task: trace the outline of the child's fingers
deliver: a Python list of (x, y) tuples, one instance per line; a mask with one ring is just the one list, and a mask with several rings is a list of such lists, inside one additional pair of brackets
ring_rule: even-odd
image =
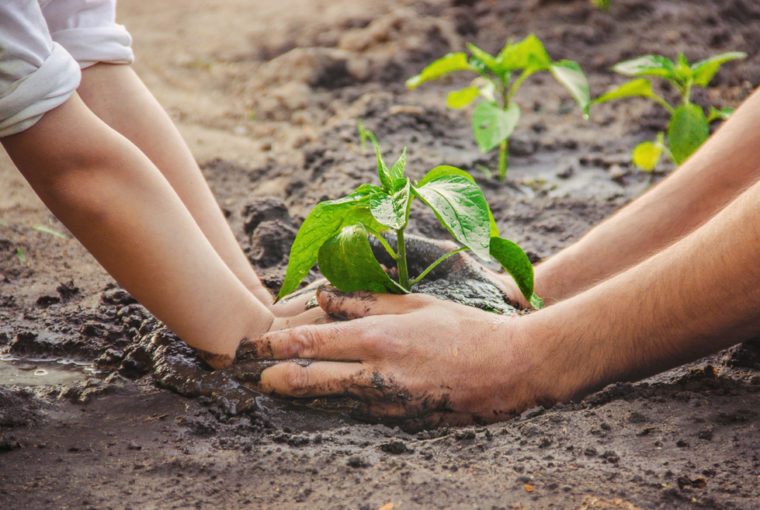
[(270, 329), (272, 331), (296, 327), (309, 324), (324, 324), (322, 323), (333, 322), (319, 306), (302, 312), (296, 315), (284, 317), (275, 317)]

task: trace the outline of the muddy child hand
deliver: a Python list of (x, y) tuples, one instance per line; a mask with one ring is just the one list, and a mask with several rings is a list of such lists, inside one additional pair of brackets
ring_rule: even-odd
[(548, 403), (532, 382), (539, 372), (539, 360), (530, 341), (519, 334), (520, 317), (500, 315), (418, 294), (400, 296), (358, 292), (347, 294), (328, 287), (318, 290), (318, 303), (330, 316), (346, 320), (320, 325), (308, 325), (269, 333), (249, 342), (248, 354), (260, 359), (301, 359), (316, 360), (307, 365), (290, 361), (279, 363), (262, 372), (258, 388), (267, 393), (293, 397), (314, 397), (334, 395), (350, 395), (362, 403), (359, 415), (375, 418), (380, 417), (411, 428), (444, 424), (461, 424), (503, 420), (539, 403)]
[(328, 283), (327, 279), (321, 278), (298, 290), (289, 295), (269, 307), (276, 317), (287, 317), (300, 314), (312, 308), (318, 308), (316, 300), (316, 292), (319, 287)]

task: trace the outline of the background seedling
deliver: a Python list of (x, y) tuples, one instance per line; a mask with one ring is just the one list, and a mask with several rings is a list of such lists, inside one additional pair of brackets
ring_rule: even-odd
[[(664, 132), (658, 133), (654, 141), (645, 141), (636, 146), (632, 152), (633, 164), (646, 171), (653, 171), (663, 152), (677, 165), (684, 161), (708, 138), (710, 131), (709, 124), (714, 120), (727, 118), (733, 112), (732, 108), (717, 109), (711, 105), (707, 116), (701, 107), (691, 102), (691, 92), (694, 87), (707, 87), (724, 62), (745, 58), (746, 54), (742, 52), (727, 52), (690, 64), (681, 52), (675, 62), (661, 55), (646, 55), (616, 64), (611, 70), (624, 75), (637, 78), (623, 84), (594, 99), (593, 104), (629, 97), (645, 97), (655, 101), (671, 114), (667, 129), (667, 138)], [(653, 91), (652, 81), (650, 77), (658, 77), (667, 80), (680, 94), (680, 104), (674, 106)]]
[[(285, 279), (278, 295), (278, 300), (294, 291), (316, 262), (325, 277), (337, 288), (346, 292), (361, 290), (391, 293), (407, 293), (436, 266), (452, 255), (467, 250), (484, 260), (494, 259), (512, 275), (520, 290), (534, 308), (540, 308), (543, 303), (533, 292), (533, 268), (527, 256), (517, 244), (500, 237), (489, 207), (482, 192), (469, 174), (460, 169), (448, 166), (434, 167), (416, 184), (405, 176), (406, 148), (391, 167), (386, 166), (373, 134), (363, 130), (375, 147), (380, 186), (365, 184), (343, 198), (321, 202), (314, 207), (302, 224), (291, 248)], [(433, 210), (438, 219), (462, 246), (441, 256), (418, 275), (409, 275), (404, 236), (414, 198), (418, 198)], [(374, 256), (368, 236), (375, 237), (396, 263), (398, 280), (392, 279)], [(382, 236), (386, 232), (396, 233), (396, 249)]]
[(506, 173), (508, 140), (518, 124), (520, 117), (520, 107), (514, 100), (515, 93), (527, 78), (538, 71), (549, 71), (570, 93), (587, 118), (590, 101), (588, 80), (577, 62), (570, 60), (552, 61), (540, 40), (532, 34), (517, 43), (508, 42), (496, 56), (490, 54), (468, 42), (469, 57), (464, 52), (450, 53), (428, 65), (418, 74), (407, 80), (406, 86), (412, 90), (426, 81), (435, 80), (455, 71), (468, 71), (478, 74), (469, 87), (448, 93), (447, 104), (450, 108), (463, 108), (477, 99), (482, 99), (474, 109), (472, 117), (473, 135), (481, 151), (486, 153), (499, 146), (499, 162), (498, 171), (499, 179), (504, 180)]
[(371, 130), (365, 128), (362, 120), (357, 118), (357, 128), (359, 136), (359, 145), (361, 150), (364, 151), (366, 148), (366, 143), (368, 139), (374, 144), (372, 145), (377, 145), (377, 140), (374, 134)]

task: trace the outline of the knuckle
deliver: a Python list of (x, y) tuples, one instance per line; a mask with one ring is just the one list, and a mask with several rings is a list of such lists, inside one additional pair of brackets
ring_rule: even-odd
[(308, 390), (310, 386), (310, 373), (308, 368), (300, 366), (294, 363), (287, 363), (284, 369), (283, 380), (285, 387), (284, 392), (290, 395), (297, 396), (304, 395)]
[(416, 308), (425, 306), (435, 302), (436, 298), (425, 294), (419, 293), (413, 293), (411, 294), (406, 294), (405, 298), (409, 307), (414, 307)]
[(314, 358), (318, 356), (322, 349), (323, 342), (323, 338), (316, 328), (309, 326), (305, 326), (300, 328), (296, 337), (296, 346), (297, 352), (294, 354), (299, 357), (310, 358)]

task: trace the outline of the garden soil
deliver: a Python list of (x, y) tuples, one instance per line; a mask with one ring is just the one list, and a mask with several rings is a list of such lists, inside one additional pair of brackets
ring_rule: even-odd
[[(0, 167), (0, 502), (2, 508), (467, 508), (757, 508), (760, 504), (760, 348), (752, 341), (642, 381), (616, 383), (579, 401), (527, 411), (512, 420), (489, 425), (412, 431), (352, 418), (339, 403), (331, 410), (262, 396), (238, 384), (228, 372), (212, 373), (110, 278), (35, 196), (4, 155)], [(593, 107), (590, 121), (582, 119), (570, 96), (547, 75), (532, 76), (516, 96), (524, 114), (510, 145), (510, 169), (504, 185), (486, 176), (497, 160), (476, 150), (470, 131), (468, 112), (445, 109), (445, 93), (470, 79), (461, 75), (408, 92), (402, 83), (426, 63), (471, 41), (494, 52), (507, 40), (537, 34), (555, 59), (575, 58), (587, 72), (595, 95), (623, 80), (608, 71), (614, 62), (646, 53), (685, 54), (691, 60), (730, 50), (747, 51), (748, 59), (725, 65), (709, 90), (696, 93), (696, 102), (724, 107), (738, 105), (760, 81), (760, 6), (752, 0), (613, 0), (610, 11), (597, 10), (586, 0), (454, 0), (450, 1), (284, 0), (273, 2), (234, 0), (123, 0), (118, 17), (133, 33), (137, 60), (134, 66), (182, 131), (240, 241), (265, 283), (275, 290), (283, 276), (289, 245), (300, 222), (318, 200), (337, 197), (375, 178), (374, 155), (357, 143), (357, 118), (376, 133), (389, 159), (407, 145), (409, 174), (416, 179), (436, 164), (451, 164), (471, 171), (484, 189), (503, 235), (520, 243), (535, 261), (549, 257), (661, 178), (669, 166), (652, 175), (637, 172), (629, 163), (629, 148), (665, 128), (664, 111), (641, 99)], [(433, 217), (420, 209), (412, 232), (434, 238), (446, 237)]]

